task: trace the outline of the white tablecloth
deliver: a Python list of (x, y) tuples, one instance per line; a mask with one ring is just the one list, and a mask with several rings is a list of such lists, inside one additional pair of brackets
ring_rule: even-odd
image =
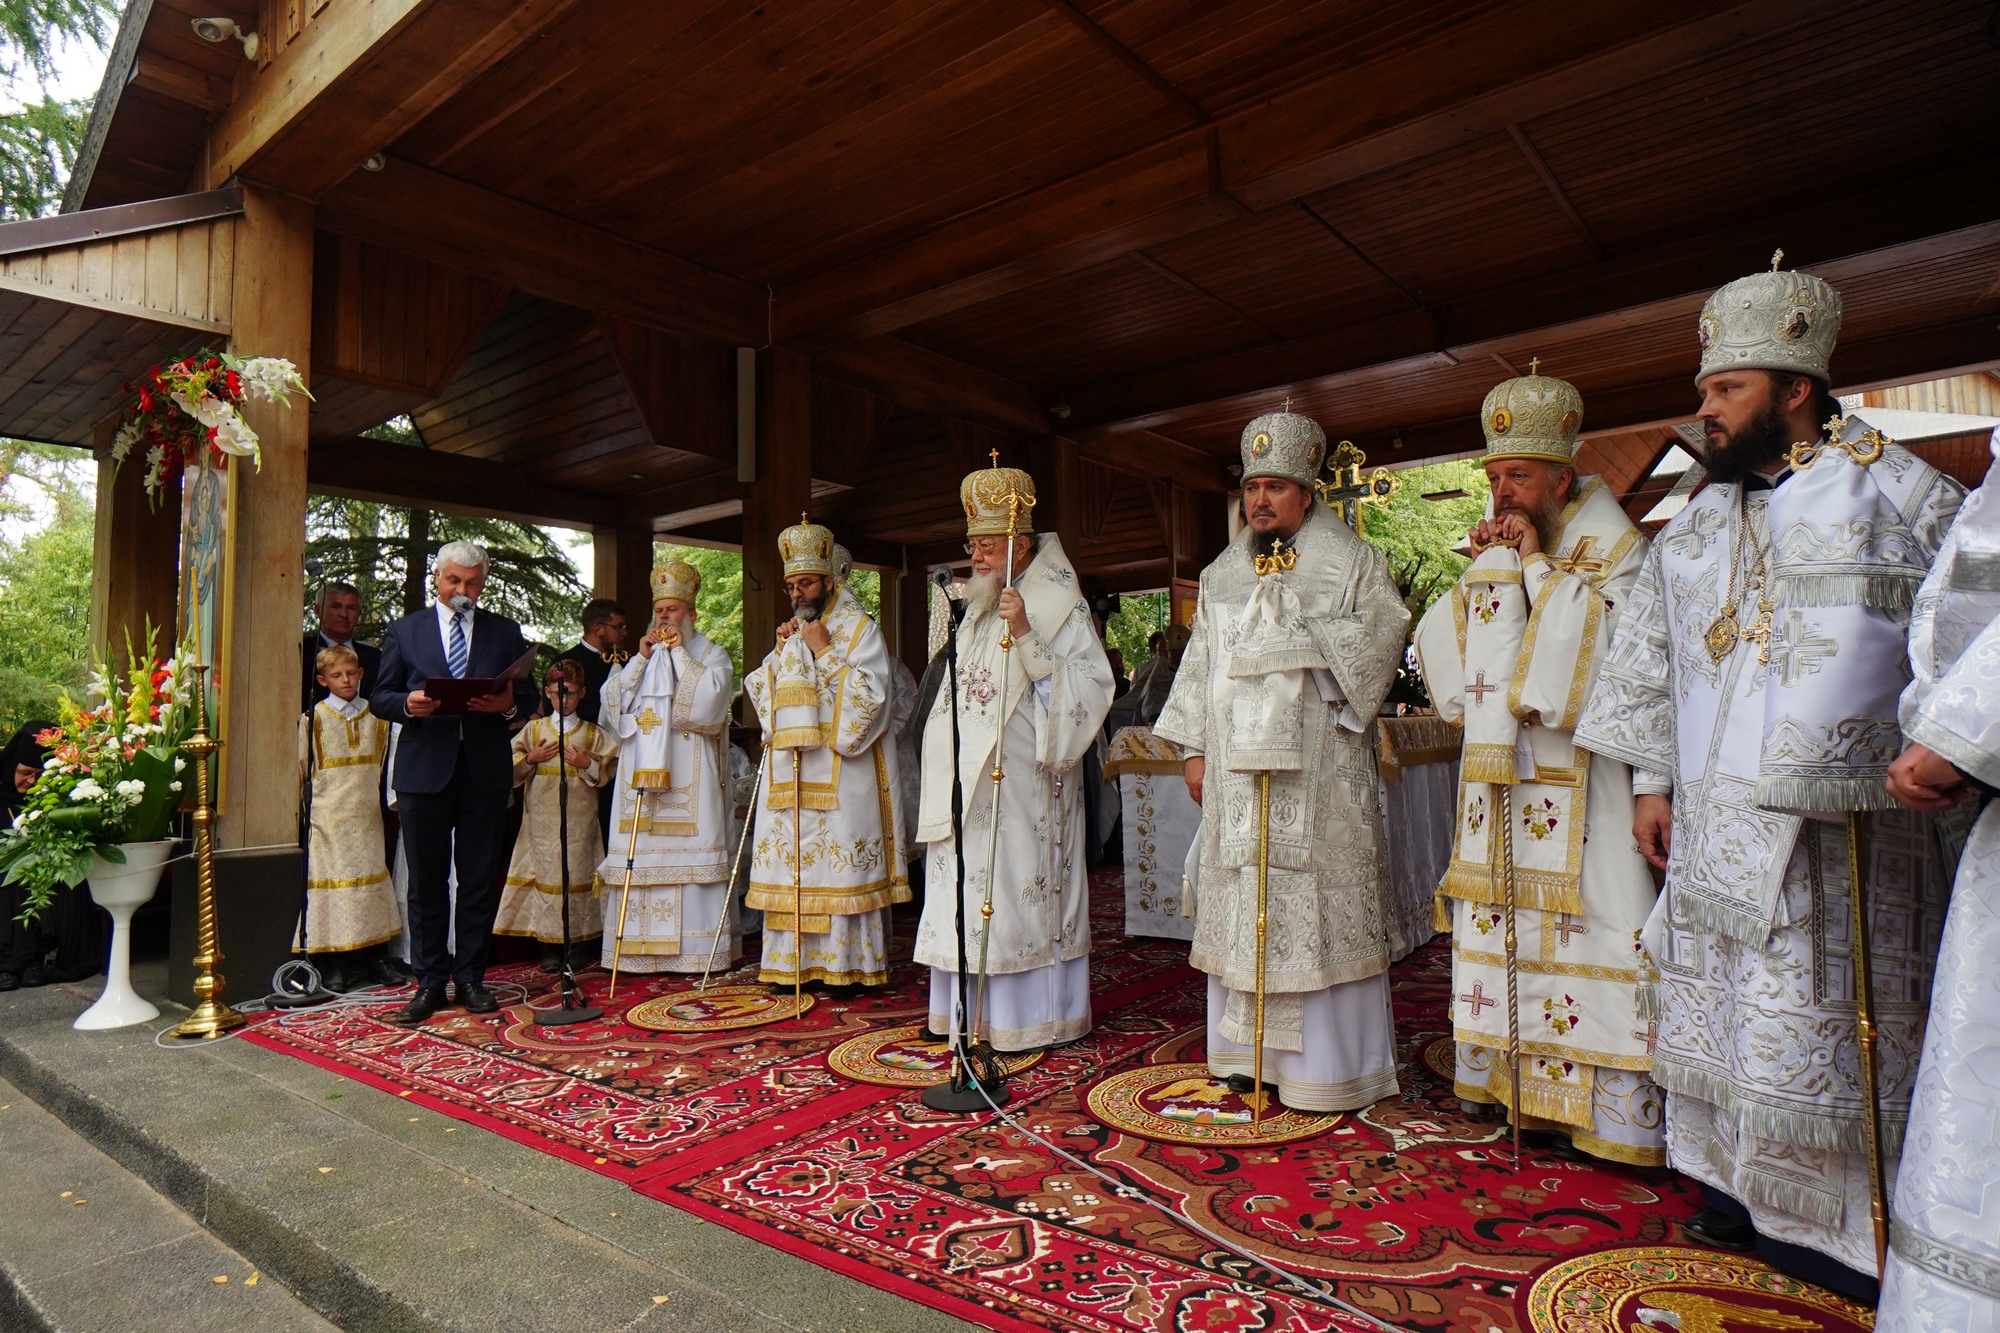
[(1187, 793), (1178, 746), (1152, 736), (1149, 727), (1127, 727), (1115, 734), (1105, 761), (1106, 778), (1117, 780), (1121, 796), (1125, 878), (1125, 930), (1130, 935), (1192, 940), (1195, 918), (1183, 914), (1183, 866), (1200, 828), (1201, 810)]

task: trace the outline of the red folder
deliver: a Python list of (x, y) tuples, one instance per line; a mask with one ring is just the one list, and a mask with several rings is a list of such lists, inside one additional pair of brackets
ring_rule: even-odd
[(530, 676), (536, 651), (532, 647), (495, 678), (427, 677), (423, 690), (427, 697), (437, 701), (439, 705), (433, 716), (465, 715), (469, 701), (475, 698), (510, 692), (514, 683)]

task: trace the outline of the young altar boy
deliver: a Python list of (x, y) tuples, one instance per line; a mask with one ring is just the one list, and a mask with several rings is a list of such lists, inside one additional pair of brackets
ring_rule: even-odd
[[(605, 852), (597, 817), (597, 792), (613, 776), (619, 748), (605, 731), (575, 715), (584, 694), (583, 671), (573, 659), (558, 659), (548, 670), (543, 683), (551, 711), (526, 725), (513, 739), (514, 781), (526, 785), (522, 822), (494, 928), (495, 934), (532, 936), (542, 944), (542, 971), (560, 972), (563, 935), (560, 800), (563, 773), (568, 777), (568, 866), (569, 931), (573, 968), (587, 967), (595, 958), (603, 928), (602, 904), (593, 889), (595, 871)], [(560, 730), (563, 764), (557, 764)]]
[(364, 670), (354, 649), (334, 645), (320, 650), (315, 663), (318, 683), (330, 693), (300, 718), (298, 747), (301, 777), (311, 783), (307, 870), (306, 947), (327, 988), (343, 992), (377, 984), (399, 985), (407, 979), (386, 966), (380, 946), (400, 933), (401, 922), (384, 853), (382, 810), (382, 769), (389, 750), (390, 723), (372, 714), (367, 700), (359, 695)]

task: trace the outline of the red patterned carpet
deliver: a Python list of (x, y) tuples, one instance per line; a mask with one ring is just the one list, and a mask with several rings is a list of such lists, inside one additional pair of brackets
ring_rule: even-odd
[[(1700, 1206), (1687, 1183), (1614, 1165), (1580, 1166), (1532, 1153), (1517, 1175), (1494, 1124), (1464, 1117), (1450, 1091), (1447, 1033), (1449, 962), (1442, 940), (1421, 950), (1393, 973), (1403, 1093), (1283, 1145), (1245, 1148), (1228, 1142), (1239, 1104), (1194, 1072), (1149, 1068), (1202, 1061), (1203, 989), (1180, 942), (1123, 938), (1120, 880), (1115, 872), (1095, 878), (1094, 1034), (1015, 1075), (1010, 1111), (1026, 1129), (1111, 1175), (1120, 1189), (1078, 1169), (995, 1117), (940, 1116), (921, 1107), (914, 1091), (856, 1082), (829, 1067), (829, 1053), (854, 1036), (922, 1021), (927, 976), (904, 961), (885, 991), (847, 1002), (823, 996), (803, 1019), (732, 1031), (669, 1035), (623, 1022), (634, 1004), (691, 989), (691, 980), (624, 979), (603, 1020), (566, 1029), (535, 1029), (520, 1006), (479, 1018), (453, 1010), (418, 1031), (389, 1024), (393, 1004), (275, 1016), (257, 1023), (249, 1038), (391, 1090), (630, 1183), (639, 1192), (880, 1287), (993, 1327), (1172, 1333), (1369, 1328), (1146, 1204), (1140, 1193), (1167, 1201), (1210, 1230), (1401, 1329), (1509, 1333), (1528, 1328), (1526, 1280), (1541, 1269), (1594, 1250), (1682, 1244), (1678, 1222)], [(1114, 1127), (1136, 1113), (1184, 1143), (1163, 1142)], [(491, 979), (546, 985), (532, 968), (508, 968)], [(608, 976), (585, 977), (593, 1003), (602, 1003)], [(1090, 1090), (1124, 1074), (1091, 1108)]]

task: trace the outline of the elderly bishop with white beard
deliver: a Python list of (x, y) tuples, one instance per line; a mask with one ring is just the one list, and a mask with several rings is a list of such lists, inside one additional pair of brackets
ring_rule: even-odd
[(1209, 974), (1207, 1057), (1211, 1072), (1248, 1094), (1259, 1064), (1286, 1107), (1333, 1112), (1365, 1106), (1398, 1090), (1382, 897), (1388, 890), (1388, 872), (1373, 753), (1367, 735), (1402, 654), (1409, 617), (1382, 555), (1315, 499), (1311, 487), (1325, 457), (1325, 434), (1311, 418), (1281, 411), (1249, 422), (1241, 439), (1246, 529), (1202, 574), (1192, 636), (1155, 733), (1184, 747), (1187, 790), (1202, 806), (1192, 966)]
[[(1020, 1052), (1073, 1042), (1091, 1031), (1087, 854), (1080, 760), (1096, 738), (1112, 699), (1112, 674), (1073, 570), (1055, 534), (1032, 535), (1033, 480), (1023, 471), (996, 466), (969, 474), (960, 486), (972, 563), (968, 613), (957, 629), (957, 682), (939, 690), (924, 723), (918, 839), (926, 845), (926, 899), (914, 957), (932, 968), (929, 1026), (935, 1032), (957, 1034), (961, 992), (957, 912), (958, 836), (962, 831), (969, 1025), (998, 1052)], [(954, 743), (962, 806), (962, 828), (953, 829)]]

